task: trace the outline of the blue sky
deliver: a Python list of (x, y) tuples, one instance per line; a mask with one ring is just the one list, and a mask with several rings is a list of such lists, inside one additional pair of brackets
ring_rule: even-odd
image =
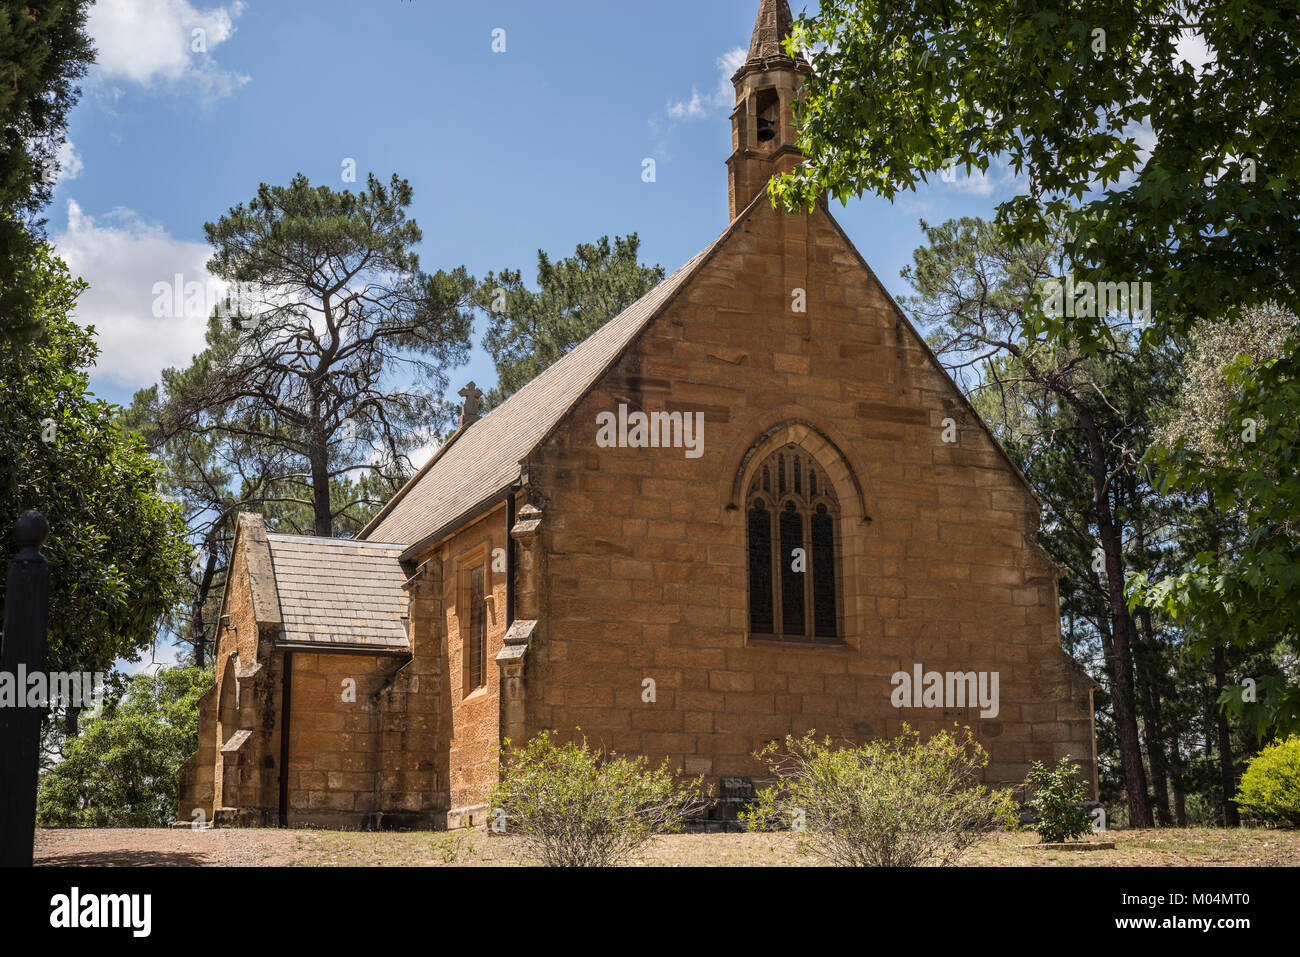
[[(88, 25), (100, 55), (71, 119), (47, 231), (72, 268), (92, 285), (79, 305), (79, 320), (96, 326), (103, 352), (92, 383), (103, 397), (123, 403), (168, 365), (184, 365), (203, 342), (201, 317), (154, 318), (154, 283), (204, 280), (203, 223), (250, 199), (261, 182), (285, 184), (296, 172), (341, 189), (344, 160), (355, 160), (360, 184), (368, 172), (406, 176), (415, 188), (412, 214), (422, 228), (421, 265), (430, 271), (464, 265), (474, 274), (520, 267), (531, 280), (539, 247), (558, 257), (605, 234), (640, 233), (643, 260), (674, 270), (727, 226), (726, 157), (730, 147), (731, 72), (749, 41), (759, 0), (562, 0), (503, 2), (250, 0), (206, 5), (200, 0), (98, 0)], [(1004, 169), (982, 179), (933, 184), (892, 204), (870, 196), (832, 210), (887, 287), (897, 295), (908, 291), (898, 274), (921, 239), (917, 221), (986, 214), (1013, 186)], [(471, 377), (486, 389), (496, 376), (478, 344), (469, 366), (452, 373), (452, 393)], [(642, 182), (645, 158), (656, 160), (656, 182)], [(491, 49), (497, 29), (504, 30), (505, 53)]]

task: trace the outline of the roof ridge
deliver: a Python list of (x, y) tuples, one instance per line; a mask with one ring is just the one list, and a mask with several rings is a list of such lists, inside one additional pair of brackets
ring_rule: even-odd
[(287, 541), (317, 543), (330, 545), (368, 547), (376, 550), (387, 549), (402, 549), (406, 547), (405, 543), (375, 542), (353, 538), (329, 537), (279, 532), (267, 532), (268, 541), (289, 542)]

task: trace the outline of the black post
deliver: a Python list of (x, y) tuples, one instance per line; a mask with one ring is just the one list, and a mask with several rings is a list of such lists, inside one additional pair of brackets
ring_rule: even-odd
[(20, 551), (9, 563), (4, 601), (4, 620), (0, 648), (0, 679), (12, 686), (15, 698), (0, 700), (0, 867), (31, 867), (33, 858), (41, 722), (47, 701), (29, 708), (27, 698), (28, 682), (21, 676), (43, 673), (45, 667), (46, 633), (48, 616), (49, 566), (39, 549), (49, 535), (49, 523), (39, 512), (26, 511), (14, 525), (13, 538)]

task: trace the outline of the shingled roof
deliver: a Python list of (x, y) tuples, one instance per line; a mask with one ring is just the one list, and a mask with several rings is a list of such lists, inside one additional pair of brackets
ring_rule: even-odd
[(762, 193), (718, 238), (684, 265), (484, 417), (454, 434), (361, 533), (360, 538), (408, 543), (404, 558), (410, 558), (462, 523), (473, 512), (509, 490), (519, 481), (522, 461), (537, 447), (614, 363), (642, 330), (669, 304), (680, 289), (699, 270), (758, 202), (767, 200)]
[(325, 649), (350, 649), (380, 652), (406, 652), (411, 650), (407, 627), (408, 601), (403, 585), (407, 577), (400, 561), (402, 545), (268, 533), (266, 537), (270, 550), (282, 626), (277, 644)]

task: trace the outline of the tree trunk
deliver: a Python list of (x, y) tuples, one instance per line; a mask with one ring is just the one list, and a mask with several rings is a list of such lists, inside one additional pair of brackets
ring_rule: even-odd
[[(1164, 751), (1165, 727), (1162, 711), (1162, 679), (1166, 673), (1149, 608), (1138, 607), (1136, 618), (1130, 614), (1129, 627), (1139, 645), (1141, 666), (1136, 677), (1142, 692), (1144, 709), (1143, 731), (1151, 772), (1151, 783), (1157, 817), (1157, 826), (1166, 827), (1174, 823), (1169, 801), (1168, 772), (1169, 763)], [(1146, 556), (1144, 517), (1141, 494), (1133, 483), (1125, 482), (1121, 488), (1127, 500), (1133, 528), (1137, 556)]]
[(1170, 761), (1170, 783), (1173, 791), (1174, 815), (1176, 826), (1180, 828), (1187, 828), (1186, 787), (1186, 763), (1181, 750), (1179, 733), (1174, 727), (1166, 725), (1168, 753)]
[(1126, 602), (1121, 538), (1111, 511), (1107, 486), (1107, 461), (1099, 428), (1083, 402), (1075, 397), (1073, 404), (1085, 433), (1088, 445), (1098, 532), (1105, 565), (1108, 602), (1114, 651), (1111, 667), (1117, 737), (1120, 748), (1131, 827), (1150, 828), (1154, 824), (1141, 752), (1141, 745), (1134, 704), (1134, 682), (1130, 618)]
[(1141, 682), (1146, 714), (1143, 723), (1143, 737), (1151, 767), (1151, 787), (1156, 813), (1156, 826), (1165, 827), (1172, 825), (1172, 815), (1169, 802), (1168, 786), (1160, 730), (1158, 697), (1153, 690), (1149, 682)]
[(1186, 803), (1186, 793), (1182, 787), (1182, 778), (1181, 765), (1179, 765), (1175, 772), (1173, 779), (1175, 823), (1177, 827), (1184, 828), (1188, 827)]
[(1164, 725), (1159, 690), (1154, 683), (1159, 672), (1159, 649), (1155, 642), (1149, 612), (1144, 607), (1139, 612), (1142, 627), (1139, 632), (1135, 622), (1130, 618), (1135, 634), (1140, 634), (1143, 666), (1139, 684), (1142, 690), (1145, 712), (1143, 725), (1144, 739), (1151, 768), (1151, 783), (1158, 819), (1158, 826), (1170, 826), (1173, 822), (1169, 801), (1166, 757), (1164, 753)]
[(206, 625), (204, 610), (215, 575), (217, 559), (217, 549), (214, 539), (216, 533), (214, 529), (208, 536), (205, 546), (207, 553), (207, 559), (202, 577), (197, 590), (191, 612), (191, 643), (194, 650), (195, 666), (201, 669), (205, 667)]
[(324, 426), (319, 394), (313, 387), (310, 403), (310, 432), (308, 446), (308, 456), (311, 474), (313, 498), (314, 534), (320, 537), (332, 537), (332, 522), (330, 494), (328, 438)]
[[(1226, 713), (1223, 707), (1215, 705), (1215, 722), (1217, 726), (1221, 786), (1223, 793), (1222, 803), (1225, 827), (1238, 827), (1240, 823), (1238, 810), (1232, 799), (1236, 789), (1235, 774), (1229, 726)], [(1226, 655), (1222, 644), (1216, 644), (1213, 655), (1215, 698), (1217, 702), (1226, 685)]]

